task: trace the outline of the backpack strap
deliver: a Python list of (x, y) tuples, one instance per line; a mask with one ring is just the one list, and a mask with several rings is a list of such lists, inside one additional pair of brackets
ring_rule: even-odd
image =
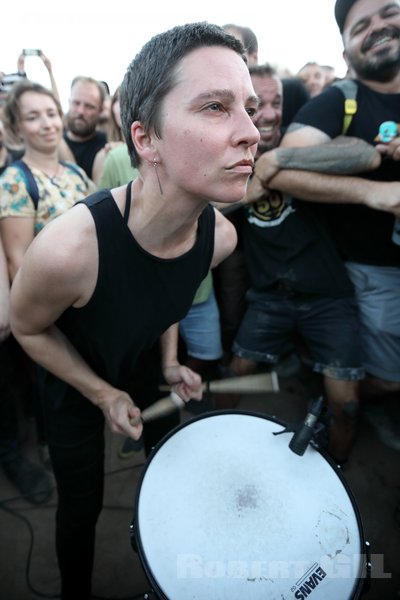
[(339, 88), (342, 92), (345, 97), (344, 108), (344, 118), (342, 131), (342, 135), (346, 135), (349, 128), (354, 115), (356, 114), (358, 106), (356, 98), (358, 90), (358, 87), (356, 81), (352, 79), (344, 79), (333, 83), (332, 85)]
[(84, 183), (86, 183), (83, 175), (79, 167), (75, 163), (67, 162), (69, 161), (60, 160), (59, 163), (73, 171), (73, 172), (81, 178)]
[(12, 163), (12, 166), (16, 167), (20, 172), (24, 179), (25, 183), (28, 193), (32, 200), (36, 211), (37, 207), (39, 198), (39, 192), (37, 184), (31, 171), (28, 165), (22, 160), (17, 160)]
[[(16, 160), (11, 164), (18, 169), (23, 176), (28, 193), (32, 200), (36, 211), (37, 209), (39, 197), (39, 192), (37, 184), (35, 179), (28, 165), (22, 160)], [(81, 178), (84, 183), (86, 183), (84, 177), (82, 173), (76, 164), (61, 160), (60, 163), (65, 167), (69, 168)]]

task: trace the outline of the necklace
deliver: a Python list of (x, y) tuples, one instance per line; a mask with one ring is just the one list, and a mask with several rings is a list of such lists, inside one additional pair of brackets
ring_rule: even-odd
[(49, 180), (52, 185), (58, 188), (60, 188), (60, 184), (56, 181), (58, 177), (59, 178), (62, 173), (64, 169), (62, 165), (58, 163), (56, 171), (53, 175), (50, 175), (45, 171), (39, 167), (36, 166), (31, 164), (30, 166), (36, 169), (42, 173)]
[(57, 182), (56, 180), (58, 176), (58, 173), (57, 173), (52, 176), (48, 175), (46, 172), (42, 171), (41, 171), (48, 179), (52, 185), (58, 188), (60, 188), (60, 186)]

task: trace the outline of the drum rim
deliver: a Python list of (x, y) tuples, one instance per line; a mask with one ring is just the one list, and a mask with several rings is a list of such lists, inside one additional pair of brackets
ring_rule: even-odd
[[(137, 518), (139, 506), (140, 493), (145, 476), (155, 456), (170, 438), (184, 428), (194, 423), (207, 418), (232, 414), (255, 417), (274, 422), (278, 425), (284, 427), (288, 424), (274, 416), (257, 411), (238, 409), (225, 409), (206, 412), (189, 419), (189, 420), (179, 424), (166, 434), (152, 449), (139, 476), (135, 494), (134, 511), (134, 515), (131, 525), (133, 529), (137, 551), (143, 569), (153, 590), (161, 600), (171, 600), (166, 595), (158, 583), (157, 579), (150, 566), (146, 556), (141, 538), (139, 524)], [(340, 468), (325, 449), (315, 448), (328, 463), (339, 479), (348, 495), (351, 504), (354, 511), (359, 532), (361, 553), (366, 545), (366, 540), (360, 512), (353, 493)], [(361, 596), (366, 581), (365, 572), (366, 565), (361, 560), (358, 573), (354, 580), (355, 581), (352, 600), (358, 600)]]

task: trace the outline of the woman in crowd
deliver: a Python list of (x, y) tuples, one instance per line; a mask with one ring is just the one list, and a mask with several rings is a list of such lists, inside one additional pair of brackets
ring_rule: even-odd
[[(50, 221), (70, 208), (79, 200), (95, 190), (94, 184), (77, 165), (65, 162), (59, 160), (59, 149), (63, 131), (62, 110), (59, 102), (54, 93), (42, 86), (25, 79), (14, 85), (8, 96), (4, 109), (4, 123), (14, 136), (20, 140), (25, 150), (21, 161), (14, 162), (5, 169), (0, 178), (0, 230), (6, 256), (10, 281), (14, 279), (25, 252), (37, 233)], [(36, 388), (36, 372), (26, 357), (22, 356), (18, 369), (27, 369), (29, 375), (20, 379), (31, 383), (31, 390)], [(39, 440), (43, 461), (48, 460), (40, 409), (36, 407), (36, 412)], [(38, 399), (35, 392), (33, 402)]]

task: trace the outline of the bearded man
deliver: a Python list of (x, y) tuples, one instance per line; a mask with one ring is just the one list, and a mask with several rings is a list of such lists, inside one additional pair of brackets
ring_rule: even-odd
[[(399, 130), (400, 114), (400, 0), (336, 0), (335, 15), (344, 44), (344, 56), (356, 86), (356, 106), (346, 135), (365, 141), (379, 151), (382, 159), (379, 167), (368, 173), (347, 175), (350, 161), (357, 161), (357, 151), (350, 159), (342, 161), (342, 170), (332, 159), (332, 143), (344, 131), (345, 103), (342, 91), (333, 85), (301, 108), (282, 141), (281, 148), (271, 157), (257, 161), (255, 173), (262, 179), (262, 185), (267, 185), (312, 202), (324, 217), (346, 266), (355, 289), (362, 330), (363, 362), (367, 373), (362, 392), (364, 398), (379, 399), (379, 403), (371, 403), (367, 414), (383, 442), (395, 449), (400, 450), (400, 435), (393, 426), (395, 421), (393, 410), (398, 411), (400, 384), (400, 246), (395, 243), (392, 234), (396, 218), (400, 217), (400, 187), (399, 176), (400, 144)], [(321, 174), (315, 166), (325, 155), (327, 159)], [(394, 132), (393, 138), (383, 136), (383, 131), (388, 129), (388, 121)], [(307, 146), (308, 160), (299, 161), (299, 152), (304, 152)]]
[(96, 130), (98, 119), (102, 111), (105, 98), (105, 90), (102, 84), (96, 80), (89, 77), (77, 77), (72, 81), (69, 103), (69, 110), (66, 116), (66, 130), (64, 134), (64, 138), (75, 158), (77, 164), (83, 168), (89, 178), (92, 178), (92, 170), (95, 157), (98, 151), (105, 146), (107, 139), (105, 133)]

